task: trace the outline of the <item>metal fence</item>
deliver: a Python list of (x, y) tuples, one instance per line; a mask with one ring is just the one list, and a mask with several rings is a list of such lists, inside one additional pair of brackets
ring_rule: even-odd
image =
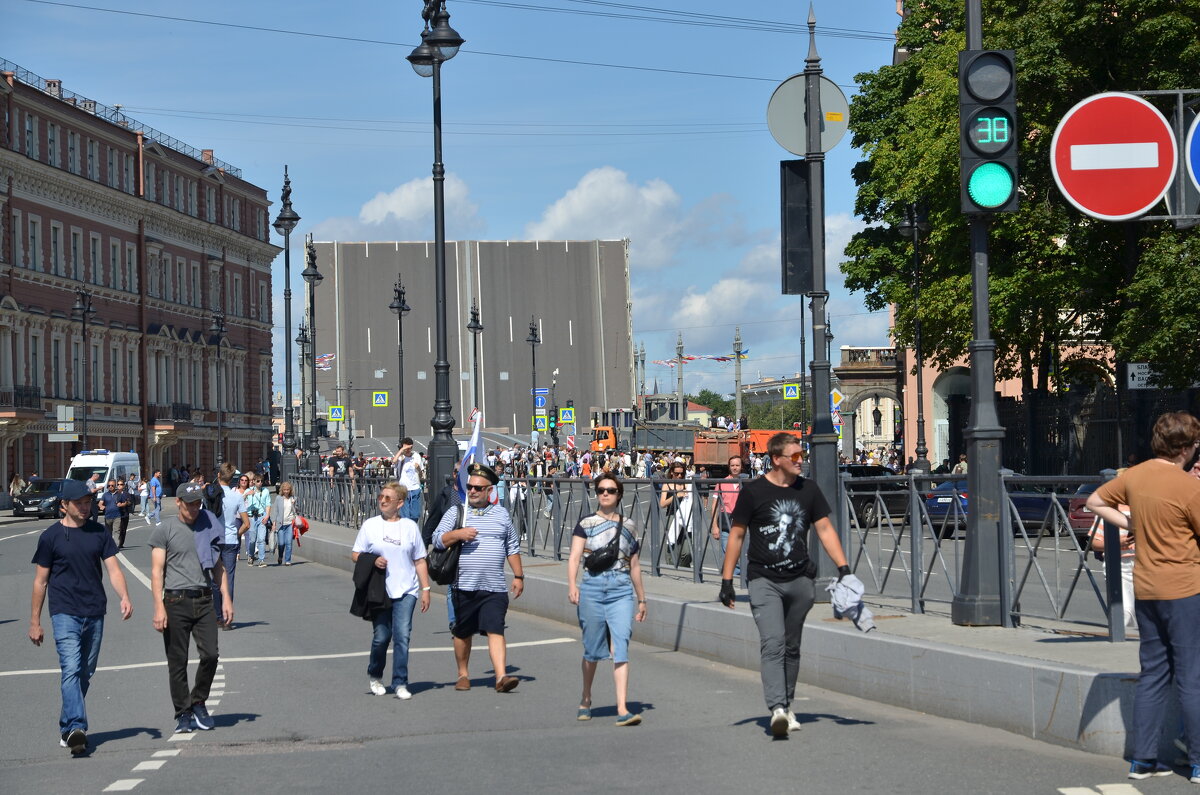
[[(1071, 516), (1072, 501), (1082, 501), (1081, 487), (1101, 481), (1099, 477), (1038, 478), (1000, 475), (1003, 491), (1000, 543), (1001, 601), (1006, 627), (1030, 618), (1061, 621), (1108, 631), (1112, 641), (1125, 639), (1120, 601), (1119, 554), (1109, 554), (1104, 563), (1090, 551), (1096, 527), (1077, 511)], [(959, 588), (965, 553), (969, 503), (955, 486), (963, 477), (922, 477), (852, 478), (843, 475), (831, 505), (849, 564), (870, 594), (903, 604), (915, 613), (947, 611)], [(724, 555), (720, 538), (729, 518), (718, 509), (714, 517), (713, 487), (721, 480), (689, 479), (681, 505), (673, 511), (659, 506), (663, 480), (624, 479), (623, 513), (633, 524), (640, 539), (642, 567), (652, 576), (674, 575), (699, 583), (719, 581)], [(496, 490), (520, 535), (523, 555), (563, 560), (569, 553), (573, 527), (597, 507), (590, 481), (566, 478), (528, 478), (502, 481)], [(330, 479), (327, 475), (292, 475), (300, 511), (311, 519), (355, 528), (377, 512), (376, 495), (385, 478)], [(820, 548), (814, 533), (808, 538), (810, 549)], [(745, 546), (740, 569), (745, 578)], [(1115, 543), (1117, 533), (1106, 536)]]

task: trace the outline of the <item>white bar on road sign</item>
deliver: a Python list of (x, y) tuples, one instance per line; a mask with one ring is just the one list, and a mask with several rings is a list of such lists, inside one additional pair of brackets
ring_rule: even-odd
[(79, 442), (79, 434), (73, 433), (48, 433), (48, 442)]
[(1155, 142), (1140, 142), (1136, 143), (1121, 143), (1074, 145), (1070, 146), (1071, 169), (1076, 171), (1154, 168), (1159, 167), (1158, 146)]

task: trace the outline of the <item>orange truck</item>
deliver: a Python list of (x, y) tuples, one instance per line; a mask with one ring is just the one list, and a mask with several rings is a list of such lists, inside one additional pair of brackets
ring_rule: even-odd
[(705, 466), (714, 477), (723, 477), (727, 472), (729, 458), (735, 456), (746, 457), (750, 451), (749, 442), (745, 433), (703, 429), (697, 426), (650, 423), (638, 423), (633, 429), (619, 429), (613, 426), (597, 426), (592, 429), (592, 439), (590, 449), (594, 452), (632, 449), (656, 452), (677, 452), (689, 455), (696, 466)]

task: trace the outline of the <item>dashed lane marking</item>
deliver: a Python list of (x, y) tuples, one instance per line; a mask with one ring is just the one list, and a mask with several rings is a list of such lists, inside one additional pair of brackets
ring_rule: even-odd
[(130, 562), (123, 552), (118, 552), (117, 557), (119, 561), (123, 564), (125, 568), (149, 590), (151, 589), (151, 580)]
[(1124, 782), (1118, 783), (1096, 785), (1095, 789), (1088, 787), (1070, 787), (1058, 788), (1057, 792), (1063, 795), (1105, 795), (1140, 795), (1140, 791), (1134, 786)]
[(166, 749), (164, 750), (155, 751), (152, 756), (158, 758), (177, 756), (181, 751), (177, 749)]
[(46, 528), (39, 528), (24, 533), (20, 533), (9, 536), (0, 537), (0, 541), (15, 538), (17, 538), (42, 532)]
[(166, 763), (166, 759), (161, 759), (159, 760), (151, 760), (139, 762), (131, 771), (132, 772), (155, 770), (162, 768)]
[(168, 739), (169, 742), (183, 742), (192, 740), (196, 735), (193, 733), (173, 733)]
[(109, 792), (128, 791), (132, 790), (145, 780), (143, 779), (121, 779), (114, 782), (104, 789), (103, 792)]

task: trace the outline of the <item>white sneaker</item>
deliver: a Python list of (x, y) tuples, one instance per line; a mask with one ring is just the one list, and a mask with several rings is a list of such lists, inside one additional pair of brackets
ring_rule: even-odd
[(369, 680), (369, 686), (370, 692), (374, 695), (383, 695), (386, 693), (386, 689), (381, 680), (373, 678)]
[(408, 700), (412, 698), (412, 695), (405, 686), (401, 685), (396, 688), (395, 693), (395, 698), (402, 700)]
[(797, 720), (793, 711), (787, 709), (786, 713), (788, 720), (788, 728), (789, 732), (798, 731), (802, 728), (802, 724)]
[(784, 708), (780, 707), (773, 710), (770, 722), (770, 730), (775, 737), (786, 737), (790, 727), (790, 722), (787, 712)]

